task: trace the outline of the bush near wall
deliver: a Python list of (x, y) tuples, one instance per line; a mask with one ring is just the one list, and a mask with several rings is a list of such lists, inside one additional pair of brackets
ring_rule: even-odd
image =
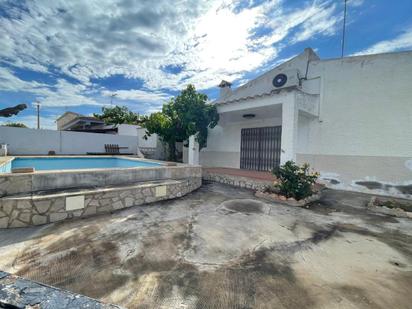
[(273, 188), (275, 192), (284, 196), (287, 198), (293, 198), (297, 200), (304, 199), (314, 194), (313, 187), (319, 177), (319, 173), (310, 171), (310, 166), (306, 163), (300, 166), (292, 161), (287, 161), (286, 163), (277, 168), (271, 172), (277, 177), (278, 181)]

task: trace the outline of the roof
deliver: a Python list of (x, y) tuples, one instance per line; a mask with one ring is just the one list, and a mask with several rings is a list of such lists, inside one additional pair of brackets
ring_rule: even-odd
[(306, 48), (303, 53), (296, 56), (274, 68), (254, 79), (232, 91), (228, 94), (226, 93), (224, 97), (220, 98), (215, 101), (216, 104), (222, 104), (268, 95), (279, 90), (274, 88), (272, 83), (273, 79), (277, 74), (293, 69), (297, 70), (299, 76), (304, 76), (309, 62), (311, 61), (320, 59), (316, 53), (310, 48)]
[(63, 125), (64, 128), (69, 128), (73, 125), (79, 122), (80, 121), (91, 121), (96, 122), (102, 124), (106, 123), (102, 120), (95, 118), (96, 117), (84, 116), (80, 115), (68, 122)]
[(86, 132), (102, 133), (113, 132), (118, 132), (118, 126), (114, 125), (106, 125), (102, 124), (104, 125), (96, 125), (92, 127), (88, 128), (83, 128), (79, 129), (73, 128), (75, 129), (71, 129), (71, 131)]
[(69, 111), (68, 111), (64, 113), (56, 119), (56, 121), (64, 117), (69, 114), (70, 114), (81, 117), (82, 116), (81, 114)]
[(405, 54), (412, 54), (412, 51), (403, 51), (383, 53), (360, 55), (351, 55), (347, 57), (339, 58), (323, 59), (321, 60), (315, 52), (310, 48), (306, 48), (304, 52), (294, 57), (243, 85), (233, 90), (228, 87), (221, 97), (214, 101), (215, 104), (225, 104), (270, 95), (283, 90), (281, 89), (277, 89), (273, 87), (272, 82), (274, 77), (278, 74), (290, 70), (297, 71), (299, 77), (301, 78), (306, 76), (307, 71), (310, 62), (315, 61), (329, 62), (331, 61), (340, 62), (357, 60), (358, 61), (362, 61), (366, 59), (373, 59), (378, 57), (395, 56)]
[(99, 122), (104, 123), (104, 121), (95, 117), (91, 116), (80, 116), (75, 119), (84, 120), (96, 121)]

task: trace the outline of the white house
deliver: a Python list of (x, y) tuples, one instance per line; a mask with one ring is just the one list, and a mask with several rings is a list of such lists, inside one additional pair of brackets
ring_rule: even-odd
[(257, 170), (268, 170), (288, 160), (293, 160), (299, 163), (308, 162), (331, 187), (353, 190), (404, 196), (412, 196), (412, 51), (321, 60), (312, 49), (307, 48), (304, 52), (232, 91), (230, 83), (224, 81), (220, 84), (221, 90), (219, 99), (215, 101), (220, 117), (219, 125), (210, 130), (206, 148), (201, 149), (199, 160), (202, 165), (208, 167), (226, 167)]
[(138, 132), (141, 127), (137, 125), (125, 124), (106, 124), (104, 120), (97, 119), (96, 117), (91, 116), (87, 116), (69, 111), (67, 111), (56, 119), (57, 130), (62, 131), (75, 131), (79, 132), (100, 133), (113, 134), (129, 136), (139, 136)]
[[(62, 131), (75, 131), (90, 132), (94, 132), (97, 128), (101, 129), (105, 125), (104, 121), (91, 116), (85, 116), (81, 114), (69, 111), (68, 111), (59, 116), (56, 120), (57, 130)], [(98, 133), (107, 133), (105, 131)]]

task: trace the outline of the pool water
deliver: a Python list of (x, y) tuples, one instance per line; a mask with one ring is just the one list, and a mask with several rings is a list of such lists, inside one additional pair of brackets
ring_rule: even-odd
[(109, 158), (84, 158), (74, 157), (72, 158), (15, 158), (11, 163), (11, 169), (32, 167), (36, 170), (62, 170), (85, 169), (93, 169), (116, 168), (146, 167), (161, 166), (157, 163), (113, 157)]

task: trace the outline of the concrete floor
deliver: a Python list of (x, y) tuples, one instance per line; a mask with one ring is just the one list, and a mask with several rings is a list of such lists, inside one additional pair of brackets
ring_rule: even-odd
[(183, 198), (120, 211), (113, 214), (29, 229), (0, 230), (0, 269), (42, 282), (130, 308), (403, 308), (412, 308), (412, 220), (382, 216), (367, 212), (364, 207), (370, 196), (361, 194), (327, 190), (321, 201), (306, 209), (296, 208), (273, 204), (254, 198), (252, 192), (218, 184), (206, 184), (200, 189)]

